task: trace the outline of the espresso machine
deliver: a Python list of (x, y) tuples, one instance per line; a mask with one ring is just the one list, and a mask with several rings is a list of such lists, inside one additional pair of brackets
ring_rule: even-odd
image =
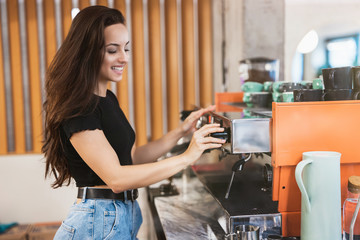
[(216, 200), (223, 211), (223, 216), (219, 219), (219, 223), (227, 234), (228, 239), (237, 239), (236, 234), (236, 228), (240, 225), (250, 225), (259, 226), (260, 239), (266, 239), (268, 235), (281, 235), (281, 215), (278, 211), (278, 206), (276, 201), (272, 201), (272, 177), (271, 162), (269, 161), (271, 153), (271, 125), (272, 119), (268, 112), (260, 113), (255, 113), (255, 118), (250, 118), (241, 112), (212, 112), (200, 118), (200, 125), (211, 123), (218, 123), (226, 130), (222, 133), (216, 133), (211, 135), (225, 139), (226, 142), (221, 149), (213, 149), (204, 153), (193, 167), (193, 170), (199, 179)]
[(222, 216), (217, 219), (229, 239), (237, 239), (237, 226), (242, 225), (251, 225), (259, 227), (260, 239), (267, 239), (269, 235), (283, 236), (278, 239), (299, 239), (300, 235), (301, 209), (301, 195), (295, 179), (295, 170), (297, 165), (302, 159), (302, 153), (310, 151), (333, 151), (341, 153), (340, 167), (341, 183), (341, 198), (343, 203), (346, 198), (347, 190), (347, 181), (350, 176), (358, 174), (360, 170), (360, 150), (356, 133), (360, 132), (360, 100), (336, 101), (301, 102), (280, 103), (274, 101), (269, 111), (258, 111), (254, 108), (250, 117), (244, 114), (244, 109), (237, 107), (228, 108), (228, 101), (241, 101), (242, 91), (225, 97), (216, 96), (216, 111), (212, 112), (201, 118), (199, 125), (210, 123), (219, 123), (226, 131), (212, 136), (226, 139), (226, 143), (219, 149), (213, 149), (204, 153), (196, 164), (192, 167), (197, 177), (217, 202), (222, 212)]

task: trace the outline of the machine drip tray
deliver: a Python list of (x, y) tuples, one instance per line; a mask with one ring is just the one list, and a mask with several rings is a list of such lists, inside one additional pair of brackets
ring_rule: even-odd
[(228, 199), (225, 199), (226, 190), (227, 190), (231, 175), (220, 175), (215, 173), (213, 174), (207, 172), (203, 174), (197, 171), (197, 175), (200, 180), (208, 190), (219, 203), (229, 216), (251, 215), (268, 214), (273, 214), (278, 213), (278, 203), (273, 201), (272, 200), (272, 195), (271, 188), (267, 188), (263, 177), (260, 170), (255, 168), (245, 168), (243, 171), (236, 172)]

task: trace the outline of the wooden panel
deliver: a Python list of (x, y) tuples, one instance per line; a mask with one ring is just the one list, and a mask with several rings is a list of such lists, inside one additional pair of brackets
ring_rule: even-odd
[(131, 3), (131, 12), (132, 32), (133, 56), (133, 73), (134, 93), (135, 121), (135, 125), (137, 136), (136, 141), (137, 145), (142, 145), (147, 142), (146, 131), (146, 107), (145, 90), (144, 55), (144, 40), (143, 11), (142, 0), (132, 0)]
[(42, 113), (41, 93), (39, 56), (38, 37), (37, 17), (36, 12), (36, 0), (27, 0), (26, 3), (27, 30), (28, 35), (27, 48), (28, 50), (29, 76), (31, 103), (31, 114), (32, 130), (33, 152), (40, 153), (42, 144)]
[(3, 61), (2, 35), (1, 23), (0, 26), (0, 154), (4, 154), (7, 153), (7, 148), (8, 144), (7, 143), (7, 139), (6, 110), (5, 89), (4, 69), (3, 66), (4, 62)]
[(212, 71), (212, 30), (211, 21), (212, 23), (211, 14), (211, 0), (198, 0), (198, 19), (199, 27), (198, 25), (199, 35), (199, 64), (200, 98), (200, 106), (205, 107), (212, 104), (213, 100), (213, 94)]
[[(129, 118), (129, 102), (128, 83), (128, 68), (126, 67), (123, 73), (123, 77), (121, 81), (117, 84), (117, 97), (119, 101), (121, 107), (125, 115)], [(121, 12), (125, 17), (126, 19), (126, 7), (125, 0), (115, 0), (114, 4), (114, 8), (115, 8), (121, 11)]]
[(79, 0), (79, 8), (80, 10), (89, 6), (90, 6), (90, 0)]
[(99, 5), (107, 6), (107, 0), (97, 0), (96, 4), (97, 2), (97, 5)]
[(65, 39), (67, 35), (71, 25), (72, 20), (71, 15), (72, 5), (72, 1), (70, 0), (62, 0), (61, 8), (62, 16), (62, 21), (63, 39)]
[(24, 107), (23, 88), (21, 71), (22, 67), (21, 60), (21, 52), (18, 11), (18, 5), (17, 1), (8, 0), (7, 3), (8, 10), (9, 32), (10, 54), (11, 73), (12, 87), (12, 97), (14, 113), (15, 142), (15, 153), (25, 153), (25, 142)]
[(167, 98), (168, 130), (174, 129), (178, 126), (179, 122), (179, 98), (178, 81), (179, 83), (178, 74), (178, 50), (177, 27), (177, 17), (176, 0), (166, 0), (165, 3), (165, 26), (166, 48), (166, 68)]
[(193, 12), (194, 12), (193, 0), (183, 0), (182, 3), (182, 12), (181, 10), (182, 16), (181, 15), (182, 23), (182, 49), (183, 83), (184, 109), (191, 110), (196, 103), (195, 96), (195, 55), (194, 48), (195, 50), (194, 35), (194, 16)]
[[(129, 116), (129, 98), (134, 97), (134, 107), (135, 125), (137, 133), (137, 145), (147, 143), (146, 128), (146, 101), (150, 101), (151, 111), (151, 126), (152, 140), (157, 139), (163, 135), (163, 111), (167, 111), (167, 121), (168, 131), (178, 127), (179, 121), (179, 48), (177, 23), (178, 19), (177, 0), (148, 0), (149, 42), (149, 61), (150, 99), (145, 99), (145, 57), (143, 24), (144, 16), (142, 0), (129, 1), (131, 8), (132, 42), (133, 92), (129, 93), (128, 68), (125, 69), (122, 81), (116, 85), (116, 91), (121, 106), (125, 114)], [(21, 70), (27, 66), (21, 66), (21, 54), (18, 13), (18, 1), (7, 0), (9, 24), (10, 60), (12, 85), (15, 144), (15, 153), (25, 153), (25, 125), (23, 88)], [(40, 64), (38, 32), (36, 9), (38, 4), (36, 0), (25, 1), (26, 9), (28, 40), (27, 38), (30, 92), (33, 151), (40, 152), (42, 136), (41, 97)], [(194, 14), (193, 0), (183, 0), (181, 4), (182, 38), (183, 74), (184, 82), (183, 91), (185, 108), (192, 108), (196, 98), (195, 87), (195, 71)], [(211, 38), (210, 0), (199, 0), (199, 27), (200, 54), (199, 58), (200, 74), (201, 105), (208, 105), (212, 100), (211, 70), (212, 59)], [(42, 0), (44, 19), (46, 68), (50, 63), (57, 52), (56, 35), (55, 8), (53, 0)], [(6, 105), (4, 83), (4, 72), (2, 58), (0, 61), (0, 154), (7, 153)], [(61, 0), (61, 33), (65, 39), (71, 25), (71, 18), (72, 0)], [(163, 107), (162, 84), (162, 63), (166, 60), (166, 80), (167, 110)], [(161, 46), (160, 2), (164, 3), (165, 13), (165, 45)], [(127, 0), (114, 0), (114, 7), (126, 14)], [(82, 9), (90, 5), (90, 0), (79, 0), (79, 8)], [(98, 0), (97, 4), (108, 5), (108, 0)], [(166, 59), (162, 59), (162, 51), (166, 51)], [(0, 57), (2, 54), (2, 50), (0, 45)]]
[(55, 16), (54, 5), (54, 1), (44, 1), (44, 13), (45, 33), (46, 54), (46, 60), (47, 66), (49, 66), (56, 52), (56, 31)]
[(162, 72), (161, 68), (162, 64), (161, 53), (161, 46), (160, 11), (160, 4), (159, 0), (149, 0), (148, 5), (148, 12), (149, 20), (148, 18), (149, 26), (149, 53), (150, 75), (150, 85), (151, 117), (151, 124), (152, 140), (159, 139), (163, 134), (163, 120), (162, 115), (163, 110), (162, 101), (163, 101), (162, 94)]

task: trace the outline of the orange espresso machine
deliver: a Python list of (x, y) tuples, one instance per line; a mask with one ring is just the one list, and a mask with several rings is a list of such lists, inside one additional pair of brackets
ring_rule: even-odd
[[(242, 102), (243, 92), (236, 93), (217, 93), (215, 97), (216, 105), (216, 112), (208, 116), (207, 122), (218, 122), (225, 127), (227, 134), (227, 142), (232, 145), (228, 150), (224, 149), (215, 155), (217, 160), (212, 160), (205, 163), (200, 160), (198, 164), (193, 167), (195, 173), (224, 209), (229, 222), (223, 227), (228, 236), (234, 235), (234, 224), (248, 224), (252, 216), (248, 214), (241, 216), (231, 216), (228, 205), (244, 205), (241, 199), (246, 195), (250, 188), (261, 188), (261, 195), (246, 199), (252, 212), (258, 212), (263, 209), (259, 214), (264, 220), (260, 223), (264, 233), (269, 230), (280, 233), (283, 237), (300, 236), (301, 208), (301, 194), (295, 180), (295, 167), (302, 159), (302, 153), (309, 151), (335, 151), (341, 153), (341, 184), (342, 204), (346, 198), (348, 177), (352, 175), (359, 175), (360, 171), (360, 114), (360, 100), (340, 101), (298, 102), (284, 103), (272, 103), (272, 107), (263, 118), (260, 116), (253, 119), (255, 121), (259, 120), (268, 121), (269, 128), (264, 128), (264, 135), (269, 136), (269, 150), (263, 153), (271, 156), (270, 161), (271, 166), (267, 166), (268, 171), (262, 173), (267, 180), (263, 183), (258, 183), (255, 176), (250, 174), (261, 173), (250, 160), (248, 163), (245, 159), (249, 151), (235, 151), (233, 144), (238, 137), (242, 138), (242, 131), (230, 132), (235, 129), (229, 126), (227, 119), (230, 113), (235, 112), (241, 115), (246, 108), (237, 107), (232, 104)], [(231, 172), (235, 169), (233, 164), (242, 159), (243, 163), (243, 171), (231, 178)], [(233, 181), (234, 178), (236, 183), (232, 187), (227, 199), (224, 195), (226, 185), (219, 186), (220, 182)], [(201, 158), (210, 158), (209, 152)], [(262, 154), (255, 149), (253, 154)], [(216, 191), (220, 191), (221, 197), (217, 196)], [(257, 183), (246, 185), (248, 181)], [(266, 187), (266, 183), (271, 183), (270, 187)], [(262, 138), (258, 134), (255, 138)], [(236, 194), (237, 190), (243, 192)], [(244, 170), (248, 169), (248, 174)], [(239, 164), (235, 167), (239, 168)]]

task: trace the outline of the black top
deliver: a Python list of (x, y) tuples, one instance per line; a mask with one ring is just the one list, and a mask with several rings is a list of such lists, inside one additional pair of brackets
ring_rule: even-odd
[(73, 147), (69, 139), (74, 133), (86, 130), (93, 130), (98, 129), (103, 131), (110, 144), (115, 151), (119, 159), (121, 165), (132, 165), (131, 150), (135, 140), (135, 133), (120, 107), (116, 97), (111, 91), (107, 90), (106, 97), (100, 97), (99, 102), (94, 111), (85, 115), (72, 118), (63, 123), (62, 132), (62, 141), (67, 159), (71, 175), (75, 179), (77, 187), (104, 185), (105, 184), (95, 172), (86, 164)]

